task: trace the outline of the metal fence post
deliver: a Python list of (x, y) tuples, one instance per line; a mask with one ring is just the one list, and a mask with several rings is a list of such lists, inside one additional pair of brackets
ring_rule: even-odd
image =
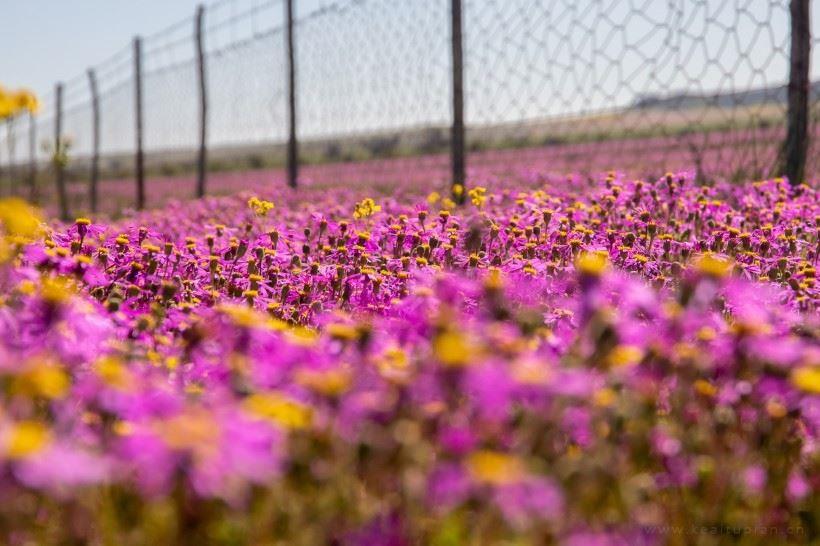
[(198, 72), (199, 96), (200, 99), (199, 110), (200, 117), (199, 122), (199, 149), (197, 169), (197, 186), (196, 195), (201, 198), (205, 195), (206, 189), (207, 154), (207, 113), (208, 109), (207, 92), (207, 86), (203, 40), (203, 27), (204, 13), (205, 9), (203, 5), (197, 7), (195, 26), (195, 36)]
[(91, 95), (92, 117), (92, 154), (90, 172), (90, 183), (89, 190), (90, 208), (92, 212), (97, 212), (98, 206), (99, 155), (100, 137), (100, 116), (98, 90), (95, 72), (93, 69), (88, 69), (88, 77)]
[(36, 144), (36, 123), (34, 113), (29, 112), (29, 143), (28, 141), (29, 149), (29, 171), (28, 175), (29, 191), (29, 199), (32, 203), (36, 203), (38, 200), (37, 183), (36, 179), (37, 175)]
[(809, 73), (811, 42), (810, 17), (810, 0), (790, 0), (791, 37), (790, 70), (788, 90), (787, 132), (782, 151), (781, 173), (788, 177), (790, 184), (795, 185), (803, 183), (808, 146), (809, 99), (810, 87)]
[(55, 179), (57, 190), (60, 215), (61, 219), (65, 221), (69, 221), (69, 215), (66, 188), (65, 185), (65, 162), (67, 158), (67, 151), (62, 134), (63, 94), (63, 84), (59, 82), (56, 86), (55, 126), (54, 155), (53, 162), (55, 170)]
[(135, 166), (136, 178), (136, 208), (141, 211), (145, 205), (144, 170), (143, 131), (142, 68), (142, 55), (141, 38), (138, 36), (134, 38), (134, 68), (135, 90), (135, 112), (136, 146)]
[(286, 0), (286, 43), (288, 67), (288, 125), (289, 135), (287, 147), (287, 171), (288, 185), (292, 188), (296, 188), (298, 175), (298, 143), (296, 133), (296, 76), (294, 46), (293, 17), (293, 0)]
[(460, 204), (464, 202), (465, 182), (465, 136), (464, 113), (463, 78), (463, 47), (462, 24), (462, 0), (451, 0), (451, 9), (452, 73), (452, 99), (453, 111), (451, 137), (452, 192), (454, 201)]

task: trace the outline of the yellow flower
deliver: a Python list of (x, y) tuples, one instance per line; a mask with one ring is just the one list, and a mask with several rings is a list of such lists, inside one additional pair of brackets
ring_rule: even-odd
[(5, 89), (0, 85), (0, 120), (12, 118), (27, 110), (32, 113), (36, 113), (39, 108), (39, 103), (34, 95), (29, 90), (21, 90), (15, 92)]
[(255, 214), (259, 216), (266, 216), (268, 212), (274, 208), (274, 203), (270, 201), (262, 200), (256, 197), (251, 197), (248, 201), (248, 205)]
[(394, 346), (386, 349), (376, 361), (379, 372), (384, 377), (398, 382), (402, 382), (409, 378), (411, 370), (409, 357), (405, 351), (399, 347)]
[(40, 102), (31, 90), (23, 89), (14, 94), (14, 99), (18, 113), (22, 111), (27, 111), (32, 114), (38, 113), (40, 109)]
[(713, 340), (718, 336), (714, 328), (707, 326), (703, 326), (697, 331), (696, 336), (699, 341), (711, 341)]
[(473, 188), (468, 191), (468, 195), (470, 198), (472, 203), (477, 207), (481, 207), (487, 199), (486, 194), (486, 188), (479, 186)]
[(718, 392), (718, 388), (708, 381), (704, 379), (699, 379), (694, 382), (694, 389), (700, 394), (707, 397), (714, 397)]
[(17, 198), (7, 198), (0, 200), (0, 222), (6, 235), (12, 235), (30, 239), (36, 237), (40, 232), (42, 225), (39, 211), (21, 199)]
[(41, 423), (34, 421), (21, 421), (12, 427), (6, 438), (5, 445), (5, 451), (7, 456), (11, 459), (23, 459), (42, 451), (50, 441), (51, 437), (50, 431)]
[(447, 210), (454, 208), (456, 205), (455, 201), (454, 201), (448, 197), (444, 197), (441, 201), (441, 208), (446, 211)]
[(228, 316), (236, 326), (250, 328), (263, 325), (267, 321), (265, 317), (251, 308), (234, 304), (222, 304), (218, 306), (218, 310), (222, 312)]
[(116, 434), (120, 436), (127, 436), (133, 433), (134, 429), (133, 424), (127, 421), (116, 421), (112, 426), (112, 431)]
[(366, 198), (359, 203), (356, 203), (353, 214), (354, 218), (358, 219), (368, 217), (372, 215), (381, 210), (381, 206), (377, 205), (372, 198)]
[(331, 337), (341, 340), (346, 340), (350, 341), (358, 339), (359, 335), (359, 331), (355, 325), (351, 325), (340, 323), (332, 323), (327, 325), (326, 330)]
[(283, 427), (291, 429), (301, 429), (310, 426), (312, 419), (312, 412), (311, 408), (300, 402), (293, 400), (278, 393), (259, 393), (248, 396), (243, 402), (243, 406), (248, 413)]
[(9, 93), (5, 89), (0, 86), (0, 120), (12, 117), (16, 110), (16, 106)]
[(820, 394), (820, 366), (814, 365), (807, 365), (794, 370), (791, 375), (791, 383), (797, 388), (803, 391), (815, 394)]
[(575, 267), (578, 272), (584, 275), (593, 276), (597, 277), (604, 273), (608, 267), (608, 258), (605, 251), (588, 252), (581, 252), (575, 262)]
[(788, 409), (781, 403), (774, 399), (770, 399), (766, 404), (766, 411), (771, 417), (779, 419), (787, 415)]
[(126, 390), (132, 385), (132, 377), (130, 372), (120, 360), (112, 356), (104, 356), (97, 361), (95, 365), (95, 371), (102, 381), (109, 386), (119, 390)]
[(58, 276), (59, 277), (43, 277), (40, 294), (43, 300), (52, 304), (57, 304), (65, 302), (70, 298), (74, 290), (73, 284), (66, 278)]
[(488, 270), (488, 273), (484, 280), (484, 289), (492, 291), (497, 291), (502, 289), (504, 285), (504, 280), (501, 272), (498, 268), (494, 267)]
[(434, 191), (427, 196), (427, 200), (428, 204), (433, 205), (438, 202), (441, 198), (440, 192)]
[(521, 460), (515, 456), (500, 452), (487, 450), (483, 450), (472, 453), (467, 460), (467, 469), (471, 476), (477, 481), (498, 485), (510, 484), (521, 480), (525, 476), (524, 466)]
[(603, 407), (608, 407), (612, 405), (618, 397), (615, 391), (610, 388), (601, 388), (594, 393), (593, 397), (593, 401), (596, 406)]
[(638, 347), (631, 345), (619, 345), (614, 347), (607, 356), (607, 362), (609, 366), (614, 368), (638, 364), (643, 359), (643, 351)]
[(157, 433), (170, 448), (181, 450), (192, 450), (195, 455), (203, 458), (213, 453), (218, 449), (220, 430), (211, 413), (204, 409), (198, 408), (190, 408), (175, 416), (157, 421), (154, 426)]
[(297, 326), (290, 326), (281, 321), (272, 321), (270, 328), (276, 330), (282, 328), (287, 328), (287, 333), (289, 341), (295, 344), (302, 346), (309, 347), (314, 345), (318, 339), (318, 335), (316, 331), (307, 327)]
[(35, 363), (30, 369), (19, 375), (14, 383), (14, 389), (19, 392), (31, 395), (35, 395), (50, 399), (55, 399), (62, 398), (67, 391), (70, 385), (69, 377), (61, 367), (51, 362), (44, 361)]
[(729, 274), (733, 265), (731, 261), (732, 260), (720, 258), (711, 253), (704, 253), (696, 258), (695, 265), (699, 272), (706, 276), (716, 278), (722, 278)]
[(344, 392), (349, 388), (351, 380), (351, 375), (349, 371), (344, 369), (316, 370), (310, 370), (304, 369), (297, 372), (295, 379), (300, 384), (314, 391), (327, 396), (335, 396)]
[(460, 367), (469, 364), (473, 351), (468, 342), (467, 337), (457, 331), (446, 331), (437, 335), (433, 341), (433, 351), (437, 359), (446, 366)]

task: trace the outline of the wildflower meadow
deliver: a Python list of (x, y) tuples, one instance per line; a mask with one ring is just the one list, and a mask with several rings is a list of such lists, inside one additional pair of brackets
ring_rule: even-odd
[(15, 197), (0, 202), (0, 284), (0, 539), (5, 544), (194, 544), (494, 545), (813, 544), (820, 534), (820, 290), (815, 277), (820, 247), (820, 200), (816, 189), (777, 178), (740, 185), (696, 183), (693, 172), (683, 171), (644, 181), (613, 172), (593, 180), (495, 179), (444, 196), (419, 183), (384, 192), (374, 187), (277, 189), (183, 202), (113, 220), (82, 218), (62, 224)]
[(820, 546), (820, 33), (820, 0), (144, 0), (24, 1), (0, 8), (0, 347), (0, 546)]

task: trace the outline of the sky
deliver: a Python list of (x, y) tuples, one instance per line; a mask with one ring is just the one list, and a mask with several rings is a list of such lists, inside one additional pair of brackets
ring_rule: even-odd
[(101, 61), (127, 46), (134, 34), (154, 32), (191, 15), (199, 2), (194, 0), (1, 0), (0, 5), (5, 4), (0, 25), (0, 53), (0, 83), (12, 88), (21, 87), (31, 88), (41, 95), (53, 88), (55, 81), (69, 79), (85, 72), (88, 66)]
[[(138, 34), (150, 34), (193, 15), (200, 0), (0, 0), (0, 4), (6, 4), (0, 24), (0, 51), (19, 53), (0, 55), (0, 83), (10, 87), (28, 87), (41, 95), (52, 90), (56, 81), (69, 79), (83, 74), (88, 67), (129, 46), (131, 38)], [(638, 8), (650, 13), (662, 5), (691, 2), (688, 0), (674, 0), (670, 2), (653, 1), (636, 3)], [(331, 0), (297, 0), (297, 10), (305, 12), (327, 3)], [(229, 10), (233, 5), (246, 6), (254, 3), (250, 0), (216, 0), (215, 4), (219, 4)], [(787, 0), (745, 0), (737, 5), (787, 4)], [(485, 4), (494, 8), (498, 0), (474, 0), (469, 3), (478, 6)], [(406, 4), (424, 5), (421, 0), (397, 0)], [(556, 3), (539, 0), (544, 5)], [(602, 4), (591, 0), (589, 4)], [(615, 6), (617, 2), (604, 2)]]
[[(0, 0), (3, 16), (0, 20), (0, 51), (19, 54), (0, 54), (0, 85), (13, 88), (27, 87), (42, 95), (53, 90), (56, 81), (65, 80), (84, 74), (87, 69), (129, 46), (133, 37), (139, 34), (150, 35), (192, 16), (200, 3), (217, 6), (228, 17), (230, 10), (262, 5), (267, 0)], [(304, 13), (331, 2), (331, 0), (297, 0), (297, 10)], [(277, 7), (276, 14), (278, 20), (280, 14)]]

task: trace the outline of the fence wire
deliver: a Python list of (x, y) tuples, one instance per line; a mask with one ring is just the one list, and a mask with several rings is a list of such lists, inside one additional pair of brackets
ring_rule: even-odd
[[(653, 176), (671, 169), (694, 168), (702, 178), (756, 179), (777, 173), (778, 155), (784, 139), (790, 48), (789, 0), (463, 0), (466, 117), (469, 172), (471, 179), (528, 172), (593, 174), (616, 168), (640, 176)], [(294, 25), (297, 84), (297, 124), (303, 180), (314, 183), (352, 183), (357, 181), (448, 180), (452, 94), (450, 0), (303, 0), (297, 3)], [(287, 135), (287, 60), (284, 0), (218, 0), (205, 6), (203, 29), (208, 103), (208, 164), (210, 171), (267, 169), (256, 174), (273, 183), (282, 181)], [(142, 38), (144, 148), (149, 179), (149, 204), (192, 195), (199, 134), (199, 108), (194, 16)], [(93, 68), (99, 88), (101, 167), (106, 197), (118, 208), (132, 203), (135, 144), (134, 47), (130, 43)], [(34, 123), (34, 157), (30, 153), (32, 134), (24, 117), (0, 129), (0, 177), (13, 192), (26, 195), (32, 159), (38, 170), (38, 185), (46, 199), (52, 192), (48, 176), (54, 140), (54, 92), (42, 95), (43, 110)], [(85, 208), (93, 140), (91, 93), (87, 73), (64, 82), (63, 134), (71, 143), (68, 177), (73, 209)], [(820, 172), (820, 55), (812, 56), (809, 176)], [(236, 182), (220, 187), (220, 176), (211, 176), (210, 192), (237, 190)], [(812, 3), (812, 16), (820, 22), (820, 2)]]
[[(573, 1), (467, 0), (465, 14), (468, 90), (468, 122), (472, 127), (471, 143), (474, 149), (523, 148), (531, 159), (560, 170), (626, 168), (657, 173), (670, 168), (694, 167), (704, 176), (760, 177), (772, 174), (784, 133), (790, 43), (788, 2), (755, 0), (694, 0), (662, 2), (647, 0)], [(477, 154), (474, 162), (509, 161), (511, 154)], [(816, 61), (813, 76), (820, 75)], [(814, 101), (820, 86), (815, 85)]]

